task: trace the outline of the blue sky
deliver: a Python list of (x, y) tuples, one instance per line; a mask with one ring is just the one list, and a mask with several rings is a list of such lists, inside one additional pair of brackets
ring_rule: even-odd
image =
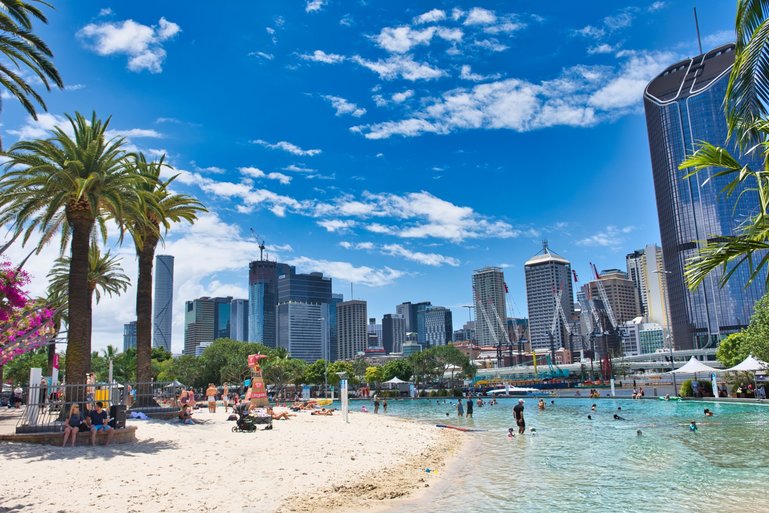
[[(15, 101), (3, 94), (2, 135), (6, 146), (22, 138), (42, 137), (68, 113), (111, 115), (114, 134), (126, 137), (127, 147), (166, 157), (179, 174), (175, 190), (198, 197), (211, 211), (193, 227), (177, 226), (160, 252), (176, 256), (174, 350), (182, 350), (184, 301), (204, 295), (247, 296), (247, 263), (260, 254), (251, 229), (266, 241), (270, 257), (296, 265), (301, 272), (322, 271), (334, 278), (334, 290), (349, 298), (352, 281), (355, 298), (368, 300), (370, 316), (382, 317), (402, 301), (428, 301), (453, 308), (457, 327), (468, 319), (472, 270), (491, 265), (503, 266), (510, 290), (508, 315), (527, 316), (522, 264), (548, 240), (552, 249), (571, 260), (582, 282), (589, 280), (589, 261), (601, 268), (624, 267), (624, 254), (660, 239), (641, 96), (646, 83), (668, 65), (698, 52), (690, 3), (669, 1), (592, 2), (302, 0), (234, 2), (217, 11), (197, 2), (60, 2), (37, 32), (50, 44), (67, 88), (44, 95), (50, 111), (34, 123)], [(122, 297), (103, 300), (94, 313), (94, 348), (122, 344), (122, 324), (134, 318), (133, 288)], [(734, 2), (701, 1), (697, 3), (705, 49), (733, 39)], [(28, 264), (35, 278), (30, 291), (40, 293), (56, 249), (52, 246)], [(136, 264), (130, 247), (116, 247), (128, 275), (135, 276)]]

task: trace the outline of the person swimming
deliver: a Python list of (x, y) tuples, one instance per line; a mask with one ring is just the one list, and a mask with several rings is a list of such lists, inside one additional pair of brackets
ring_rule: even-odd
[(594, 402), (591, 407), (591, 411), (596, 411), (597, 406)]
[(704, 415), (708, 417), (709, 417), (713, 416), (713, 412), (707, 408), (705, 408), (704, 411)]
[(613, 416), (614, 420), (626, 420), (626, 419), (622, 417), (617, 414), (614, 414)]
[(642, 434), (642, 430), (638, 429), (636, 433), (637, 433), (637, 436), (642, 436), (643, 432)]
[(697, 432), (698, 430), (698, 428), (696, 423), (693, 419), (690, 423), (689, 428), (690, 431), (693, 432)]
[(587, 415), (587, 419), (590, 420), (592, 420), (592, 416), (591, 415)]
[(513, 439), (515, 435), (514, 432), (514, 427), (513, 429), (512, 427), (508, 429), (507, 438), (511, 440)]

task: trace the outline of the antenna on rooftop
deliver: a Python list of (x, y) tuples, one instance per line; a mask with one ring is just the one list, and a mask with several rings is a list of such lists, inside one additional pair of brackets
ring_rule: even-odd
[(547, 239), (543, 239), (542, 243), (543, 245), (543, 251), (546, 252), (547, 252), (549, 248), (549, 244)]
[(699, 53), (701, 56), (703, 52), (701, 39), (698, 21), (698, 19), (696, 7), (694, 7), (694, 17), (696, 30), (697, 34), (697, 38), (699, 50)]
[(266, 248), (264, 238), (260, 241), (254, 229), (250, 228), (251, 233), (254, 238), (258, 244), (258, 245), (260, 252), (260, 261), (264, 260), (263, 256), (265, 248)]

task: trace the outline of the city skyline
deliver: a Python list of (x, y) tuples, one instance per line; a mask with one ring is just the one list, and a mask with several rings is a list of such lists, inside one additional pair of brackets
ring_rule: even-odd
[[(512, 6), (507, 2), (435, 2), (417, 7), (405, 2), (342, 3), (334, 0), (310, 4), (302, 1), (237, 6), (229, 13), (203, 13), (181, 2), (57, 6), (38, 33), (51, 47), (68, 88), (44, 95), (50, 110), (33, 123), (13, 99), (3, 104), (3, 142), (9, 146), (21, 138), (42, 137), (74, 110), (113, 117), (110, 128), (153, 157), (164, 151), (179, 175), (173, 188), (201, 199), (211, 210), (193, 226), (175, 226), (161, 252), (175, 257), (173, 351), (182, 349), (184, 300), (202, 296), (248, 298), (247, 265), (260, 256), (259, 242), (265, 241), (267, 253), (303, 273), (321, 271), (334, 279), (334, 292), (366, 300), (370, 315), (380, 318), (404, 301), (429, 301), (451, 308), (456, 326), (466, 323), (472, 270), (497, 265), (505, 271), (514, 317), (527, 317), (523, 264), (546, 240), (586, 279), (590, 260), (602, 269), (622, 268), (625, 254), (660, 241), (642, 99), (644, 85), (665, 67), (697, 53), (690, 7), (669, 1), (599, 2), (566, 8), (561, 5)], [(124, 294), (94, 306), (94, 349), (120, 344), (121, 326), (134, 318), (134, 285)], [(704, 47), (711, 48), (732, 39), (733, 4), (698, 1)], [(31, 258), (26, 267), (34, 277), (29, 292), (40, 295), (57, 249), (54, 244)], [(135, 281), (136, 269), (132, 246), (117, 247), (113, 236), (108, 245)], [(199, 74), (200, 62), (220, 64), (232, 80)], [(20, 262), (28, 251), (14, 247), (7, 256)]]

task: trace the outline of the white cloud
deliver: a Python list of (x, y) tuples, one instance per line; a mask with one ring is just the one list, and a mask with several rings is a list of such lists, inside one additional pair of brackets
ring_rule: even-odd
[(336, 261), (318, 260), (307, 257), (300, 257), (287, 260), (286, 263), (297, 267), (297, 272), (322, 272), (327, 276), (332, 278), (370, 287), (380, 287), (392, 284), (401, 277), (406, 276), (404, 272), (387, 267), (379, 269), (363, 266), (357, 267), (350, 263)]
[(509, 47), (501, 43), (495, 39), (488, 39), (486, 40), (478, 40), (473, 43), (474, 46), (488, 50), (494, 52), (501, 52), (507, 50)]
[(128, 69), (135, 72), (146, 70), (152, 73), (160, 73), (166, 56), (166, 52), (162, 43), (172, 38), (181, 31), (180, 26), (163, 18), (159, 19), (158, 25), (147, 26), (129, 19), (122, 22), (113, 23), (89, 24), (77, 32), (79, 37), (91, 43), (91, 48), (100, 55), (124, 54), (128, 56)]
[(655, 12), (664, 8), (666, 5), (664, 1), (655, 1), (648, 7), (648, 11), (651, 12)]
[(496, 23), (497, 18), (494, 12), (480, 7), (474, 7), (469, 11), (463, 25), (486, 25)]
[[(237, 168), (242, 175), (259, 179), (263, 178), (275, 180), (282, 184), (289, 184), (293, 178), (281, 173), (274, 172), (266, 173), (260, 169), (252, 166), (251, 166)], [(238, 183), (238, 187), (242, 186)]]
[(341, 18), (339, 22), (339, 25), (348, 27), (352, 26), (355, 22), (351, 14), (348, 13)]
[(347, 59), (343, 56), (338, 54), (328, 53), (321, 50), (316, 50), (311, 54), (300, 54), (299, 57), (305, 60), (324, 63), (329, 64), (333, 64), (341, 62)]
[(414, 96), (414, 91), (410, 89), (398, 93), (394, 93), (391, 97), (392, 102), (397, 103), (402, 103), (410, 98)]
[(615, 48), (608, 44), (604, 43), (588, 48), (587, 53), (591, 55), (596, 54), (606, 54), (614, 52)]
[(580, 29), (574, 30), (575, 34), (590, 38), (598, 39), (604, 36), (606, 32), (603, 28), (596, 27), (591, 25), (589, 25)]
[(112, 14), (113, 14), (113, 12), (111, 8), (101, 8), (98, 14), (99, 17), (108, 16)]
[(710, 34), (703, 38), (703, 46), (707, 48), (717, 47), (736, 40), (736, 35), (734, 30), (729, 29)]
[(305, 150), (294, 144), (286, 141), (280, 141), (274, 144), (261, 139), (260, 139), (250, 141), (253, 143), (270, 149), (278, 149), (300, 156), (314, 156), (321, 153), (321, 149), (311, 149)]
[(49, 137), (52, 130), (58, 127), (71, 134), (72, 130), (68, 120), (64, 117), (44, 112), (38, 114), (38, 119), (36, 120), (28, 116), (25, 123), (21, 128), (13, 130), (8, 130), (9, 134), (17, 136), (19, 140), (43, 139)]
[(375, 39), (379, 47), (387, 51), (397, 53), (405, 53), (411, 50), (415, 46), (423, 44), (428, 44), (432, 39), (436, 31), (436, 27), (429, 27), (422, 30), (416, 30), (406, 25), (397, 27), (387, 27), (383, 28)]
[(444, 75), (444, 71), (432, 67), (427, 64), (419, 63), (415, 61), (409, 56), (395, 55), (384, 60), (372, 61), (368, 60), (356, 55), (351, 59), (356, 63), (378, 74), (382, 79), (391, 80), (398, 78), (402, 78), (411, 81), (436, 79)]
[(64, 90), (69, 91), (75, 91), (83, 89), (86, 87), (84, 84), (69, 84), (71, 85), (66, 85), (64, 86)]
[(630, 11), (625, 10), (615, 15), (605, 17), (603, 21), (605, 26), (610, 30), (613, 31), (628, 27), (632, 24), (633, 16)]
[(267, 60), (273, 60), (275, 55), (260, 51), (253, 51), (248, 53), (248, 56), (253, 57), (258, 57)]
[(425, 253), (412, 251), (397, 244), (387, 244), (382, 246), (382, 252), (389, 255), (398, 256), (402, 257), (408, 260), (435, 267), (445, 265), (456, 267), (460, 264), (459, 260), (455, 258), (442, 255), (435, 253)]
[(283, 170), (301, 173), (311, 173), (317, 171), (316, 169), (309, 168), (307, 167), (294, 164), (291, 164), (283, 168)]
[(484, 75), (473, 73), (470, 65), (464, 65), (461, 67), (460, 78), (465, 80), (474, 81), (476, 82), (499, 79), (501, 75), (498, 73), (490, 75)]
[(632, 226), (618, 227), (611, 225), (604, 230), (581, 240), (577, 241), (577, 244), (581, 246), (598, 247), (618, 247), (622, 245), (625, 240), (624, 236), (630, 233), (636, 229)]
[(357, 223), (353, 220), (328, 219), (326, 220), (321, 220), (316, 223), (331, 233), (345, 231), (355, 226)]
[(435, 23), (446, 19), (446, 15), (445, 11), (438, 9), (433, 9), (418, 16), (413, 19), (414, 24)]
[(109, 138), (115, 137), (134, 138), (163, 138), (164, 134), (152, 129), (147, 129), (133, 128), (135, 129), (121, 130), (108, 130), (105, 135)]
[(328, 95), (324, 95), (323, 98), (331, 103), (332, 107), (336, 110), (336, 116), (340, 116), (348, 114), (354, 117), (361, 117), (366, 113), (366, 109), (358, 106), (354, 103), (340, 97)]
[(305, 10), (307, 13), (318, 12), (327, 4), (327, 0), (308, 0), (306, 3)]
[[(351, 127), (351, 131), (363, 134), (367, 139), (385, 139), (395, 135), (408, 137), (428, 133), (444, 134), (466, 129), (507, 129), (524, 132), (551, 126), (588, 126), (639, 109), (644, 86), (670, 62), (675, 62), (674, 54), (658, 52), (632, 52), (624, 51), (617, 54), (623, 63), (616, 69), (606, 66), (575, 66), (565, 70), (555, 79), (538, 83), (517, 79), (500, 80), (484, 83), (468, 88), (460, 88), (448, 91), (441, 96), (422, 103), (421, 107), (403, 119)], [(478, 78), (469, 69), (465, 69), (463, 75), (468, 78)]]

